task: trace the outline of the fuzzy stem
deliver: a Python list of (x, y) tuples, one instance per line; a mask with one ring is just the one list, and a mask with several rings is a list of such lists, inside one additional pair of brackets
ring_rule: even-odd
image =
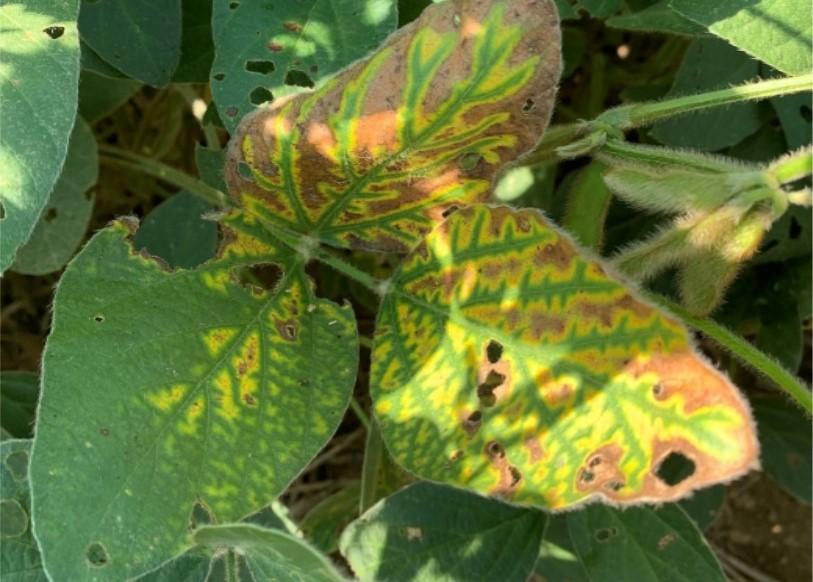
[(626, 105), (611, 109), (598, 116), (595, 121), (622, 130), (626, 130), (649, 125), (657, 121), (706, 108), (721, 106), (744, 101), (758, 100), (813, 90), (813, 74), (760, 81), (714, 91), (659, 101)]
[(370, 421), (368, 417), (361, 406), (358, 402), (355, 397), (352, 397), (350, 401), (350, 407), (366, 431), (371, 431), (371, 425)]
[(781, 157), (771, 164), (770, 170), (781, 184), (788, 184), (809, 176), (813, 173), (813, 157), (811, 148), (804, 148)]
[(109, 164), (127, 168), (155, 177), (198, 196), (217, 207), (228, 207), (233, 205), (225, 194), (182, 171), (178, 170), (159, 161), (112, 146), (100, 144), (99, 149), (102, 161)]
[(774, 383), (777, 387), (788, 395), (804, 410), (809, 414), (813, 413), (813, 400), (810, 389), (791, 373), (777, 362), (729, 330), (710, 319), (699, 318), (692, 315), (683, 307), (659, 295), (650, 294), (650, 298), (692, 327), (703, 333), (728, 350), (744, 364), (763, 375)]
[(691, 151), (679, 150), (656, 146), (635, 144), (616, 139), (609, 139), (600, 149), (596, 150), (594, 157), (599, 160), (609, 165), (615, 165), (619, 160), (630, 163), (639, 162), (684, 170), (688, 168), (704, 172), (719, 173), (725, 173), (743, 170), (743, 163), (723, 158), (723, 157), (697, 153)]

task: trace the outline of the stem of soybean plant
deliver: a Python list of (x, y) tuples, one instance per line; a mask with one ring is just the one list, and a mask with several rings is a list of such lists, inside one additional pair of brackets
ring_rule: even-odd
[(100, 144), (101, 162), (134, 170), (160, 179), (177, 187), (188, 191), (221, 208), (232, 206), (231, 202), (225, 194), (194, 177), (156, 160), (109, 145)]
[(386, 290), (387, 285), (387, 281), (378, 279), (340, 258), (328, 250), (322, 247), (317, 247), (312, 253), (311, 258), (328, 265), (372, 291), (379, 295), (383, 295)]
[(801, 149), (779, 158), (770, 165), (769, 169), (781, 184), (788, 184), (809, 176), (813, 175), (813, 148), (808, 148)]
[(649, 125), (657, 121), (706, 108), (715, 107), (745, 101), (758, 100), (813, 90), (813, 74), (798, 76), (772, 79), (704, 93), (660, 101), (626, 105), (611, 109), (598, 116), (594, 120), (621, 130), (626, 130)]
[(692, 327), (700, 331), (726, 349), (747, 366), (768, 378), (795, 401), (799, 406), (809, 414), (813, 413), (813, 400), (810, 389), (791, 373), (774, 360), (734, 333), (710, 319), (699, 318), (692, 315), (683, 307), (661, 296), (650, 294), (652, 299)]
[(608, 164), (614, 164), (618, 162), (639, 162), (683, 169), (690, 168), (704, 172), (721, 173), (743, 170), (743, 164), (723, 157), (699, 153), (688, 150), (679, 150), (656, 146), (635, 144), (616, 139), (608, 139), (603, 146), (594, 153), (595, 158)]
[(384, 452), (384, 446), (382, 437), (377, 423), (373, 420), (367, 435), (362, 472), (359, 513), (362, 514), (374, 504), (376, 500), (376, 491), (378, 483), (378, 475), (381, 468)]

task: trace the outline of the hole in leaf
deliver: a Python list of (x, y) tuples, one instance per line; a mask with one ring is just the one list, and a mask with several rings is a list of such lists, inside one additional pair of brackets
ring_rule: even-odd
[(193, 531), (201, 526), (213, 523), (213, 517), (210, 510), (202, 501), (198, 500), (194, 504), (189, 516), (188, 525), (189, 531)]
[(514, 487), (520, 482), (522, 478), (522, 474), (520, 470), (514, 466), (510, 466), (509, 471), (511, 476), (511, 480), (510, 487)]
[(11, 499), (5, 499), (0, 502), (0, 515), (2, 515), (2, 519), (0, 519), (0, 537), (5, 538), (17, 537), (25, 533), (28, 527), (28, 514), (17, 500)]
[(503, 351), (503, 347), (500, 343), (495, 340), (490, 340), (486, 348), (486, 352), (487, 358), (490, 363), (494, 364), (498, 362), (502, 356)]
[(591, 471), (587, 469), (583, 469), (580, 475), (580, 480), (584, 483), (588, 483), (592, 482), (595, 477), (595, 474)]
[(675, 486), (689, 478), (695, 471), (695, 463), (685, 455), (676, 451), (672, 451), (659, 465), (655, 474), (661, 481), (670, 486)]
[(600, 543), (604, 543), (617, 535), (619, 531), (614, 527), (609, 528), (603, 528), (595, 531), (595, 539)]
[(789, 233), (789, 237), (794, 240), (799, 238), (803, 230), (802, 226), (795, 216), (791, 216), (790, 222)]
[(217, 73), (213, 75), (213, 79), (214, 79), (218, 81), (223, 81), (225, 78), (225, 74), (223, 73)]
[(16, 451), (7, 456), (5, 460), (5, 465), (15, 480), (22, 481), (27, 478), (28, 462), (29, 462), (28, 453), (25, 451)]
[(505, 456), (505, 451), (503, 446), (497, 441), (491, 441), (486, 444), (485, 450), (488, 456), (493, 459), (502, 458)]
[(588, 461), (588, 466), (591, 467), (596, 467), (599, 465), (603, 462), (602, 458), (600, 456), (596, 455)]
[(532, 98), (528, 98), (525, 102), (522, 108), (523, 113), (528, 113), (534, 109), (535, 107), (535, 102)]
[(105, 316), (102, 314), (96, 314), (93, 319), (94, 319), (95, 322), (100, 323), (104, 322), (105, 320)]
[(474, 170), (482, 159), (482, 157), (479, 153), (475, 152), (466, 152), (459, 157), (458, 162), (459, 167), (465, 172), (470, 172)]
[(487, 407), (495, 406), (496, 401), (496, 397), (493, 393), (496, 388), (503, 384), (506, 378), (505, 376), (493, 370), (491, 370), (483, 383), (478, 386), (477, 393), (479, 399), (482, 406)]
[(104, 567), (108, 565), (110, 561), (106, 548), (100, 542), (94, 542), (86, 549), (86, 558), (89, 564), (94, 567)]
[(4, 205), (1, 201), (0, 204), (0, 220), (4, 219), (6, 218), (6, 214)]
[(239, 110), (236, 106), (231, 106), (226, 109), (225, 113), (228, 117), (232, 118), (236, 116), (238, 114)]
[(238, 164), (238, 173), (242, 179), (250, 180), (254, 176), (249, 165), (244, 161), (240, 161)]
[(813, 121), (813, 110), (810, 106), (804, 105), (800, 107), (799, 112), (804, 121), (809, 122)]
[(48, 208), (43, 217), (43, 218), (46, 223), (50, 223), (54, 221), (57, 217), (58, 212), (56, 208), (51, 207)]
[(271, 290), (275, 289), (282, 277), (282, 269), (277, 265), (270, 263), (263, 263), (246, 268), (241, 271), (239, 275), (239, 282), (244, 285), (248, 285), (261, 288), (265, 290)]
[(474, 435), (479, 429), (482, 423), (482, 413), (479, 411), (475, 411), (469, 415), (463, 424), (463, 428), (466, 433), (470, 436)]
[(314, 64), (309, 67), (309, 69), (310, 73), (315, 74), (318, 72), (318, 66), (315, 64)]
[(43, 32), (47, 34), (51, 39), (57, 39), (61, 37), (64, 33), (64, 27), (60, 26), (50, 26), (43, 29)]
[(287, 73), (284, 81), (286, 85), (296, 86), (309, 88), (313, 88), (315, 84), (309, 75), (303, 71), (295, 69), (290, 69)]
[(257, 87), (250, 92), (249, 98), (251, 103), (258, 106), (273, 100), (273, 95), (267, 88), (263, 87)]
[(229, 7), (231, 10), (235, 10), (240, 6), (240, 2), (234, 1), (229, 3)]
[(624, 483), (619, 481), (611, 481), (605, 485), (606, 487), (607, 488), (611, 490), (616, 492), (618, 491), (624, 487)]
[(458, 210), (458, 206), (454, 205), (451, 205), (442, 211), (442, 216), (444, 219), (447, 218), (457, 210)]
[(266, 60), (250, 60), (245, 62), (245, 68), (247, 71), (262, 74), (268, 74), (273, 73), (276, 67), (273, 62)]

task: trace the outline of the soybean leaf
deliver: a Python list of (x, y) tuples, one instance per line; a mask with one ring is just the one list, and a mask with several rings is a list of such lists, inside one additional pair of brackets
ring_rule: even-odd
[(208, 83), (214, 55), (214, 50), (212, 30), (212, 0), (182, 0), (182, 30), (180, 54), (180, 60), (174, 73), (172, 81), (176, 83)]
[(340, 533), (349, 522), (356, 517), (358, 513), (360, 493), (360, 485), (356, 483), (342, 489), (323, 500), (311, 509), (302, 520), (301, 529), (308, 539), (320, 550), (326, 553), (331, 553), (337, 550)]
[(80, 57), (81, 67), (83, 71), (91, 72), (97, 75), (112, 79), (123, 80), (129, 79), (126, 75), (101, 58), (84, 40), (80, 40), (80, 49), (81, 53)]
[(306, 0), (302, 2), (280, 2), (272, 6), (267, 3), (242, 0), (215, 0), (213, 15), (213, 27), (215, 54), (212, 69), (212, 93), (222, 120), (229, 131), (233, 132), (239, 120), (262, 103), (302, 90), (303, 86), (321, 85), (327, 77), (375, 49), (395, 28), (397, 20), (394, 0)]
[(224, 192), (226, 191), (225, 180), (223, 172), (225, 161), (225, 151), (213, 149), (196, 144), (195, 153), (195, 158), (199, 176), (205, 183)]
[(304, 580), (316, 582), (339, 582), (344, 579), (326, 557), (300, 539), (282, 531), (264, 528), (248, 524), (232, 524), (217, 526), (204, 526), (194, 531), (193, 538), (197, 544), (214, 548), (234, 548), (240, 556), (244, 556), (251, 579), (258, 581), (273, 580), (283, 582), (296, 582)]
[(810, 6), (808, 0), (728, 0), (724, 2), (709, 2), (705, 0), (669, 0), (672, 8), (692, 20), (706, 27), (711, 33), (724, 39), (737, 48), (787, 74), (806, 74), (813, 66), (813, 55), (810, 49), (813, 38), (813, 24), (810, 18)]
[(499, 580), (524, 582), (532, 570), (537, 557), (547, 518), (542, 511), (511, 506), (470, 492), (432, 483), (418, 482), (380, 501), (347, 527), (340, 540), (341, 551), (361, 581), (420, 580), (430, 581)]
[(84, 69), (80, 74), (79, 89), (79, 113), (87, 122), (92, 124), (116, 110), (127, 101), (140, 89), (142, 83), (129, 79), (117, 79), (103, 76)]
[[(704, 151), (716, 151), (735, 144), (757, 131), (763, 125), (759, 115), (759, 103), (747, 102), (721, 109), (699, 112), (657, 124), (649, 133), (661, 143), (684, 147), (690, 147)], [(715, 38), (700, 38), (693, 41), (686, 53), (667, 97), (678, 96), (726, 87), (753, 79), (759, 72), (759, 63), (725, 42)]]
[(0, 458), (3, 462), (0, 466), (0, 513), (2, 517), (0, 524), (0, 566), (2, 566), (3, 580), (10, 582), (45, 582), (49, 579), (43, 570), (39, 549), (32, 533), (30, 515), (30, 495), (27, 470), (31, 440), (7, 440), (0, 443)]
[[(223, 244), (216, 258), (194, 269), (170, 271), (153, 258), (134, 250), (129, 240), (136, 226), (127, 221), (118, 221), (95, 236), (68, 266), (56, 294), (53, 324), (44, 359), (45, 378), (31, 470), (37, 533), (48, 571), (58, 580), (94, 580), (126, 579), (147, 572), (188, 547), (187, 532), (191, 517), (202, 507), (216, 523), (235, 521), (272, 501), (332, 436), (350, 400), (359, 355), (353, 311), (316, 297), (303, 268), (301, 255), (288, 250), (249, 219), (223, 218)], [(260, 263), (277, 264), (283, 273), (270, 290), (238, 284), (248, 266)], [(71, 536), (65, 536), (60, 525), (71, 522)]]
[(705, 35), (705, 28), (681, 15), (670, 6), (670, 0), (661, 0), (641, 10), (632, 13), (615, 16), (608, 19), (605, 24), (610, 27), (625, 30), (645, 32), (661, 32), (671, 34), (694, 36)]
[(725, 500), (725, 495), (726, 487), (722, 485), (718, 485), (698, 491), (690, 497), (679, 502), (679, 505), (683, 510), (695, 523), (700, 530), (704, 531), (712, 525), (716, 518)]
[(68, 142), (76, 115), (79, 71), (79, 41), (76, 25), (79, 0), (31, 0), (24, 3), (3, 3), (0, 7), (0, 52), (3, 56), (3, 65), (0, 69), (0, 167), (0, 223), (2, 227), (3, 244), (0, 248), (0, 273), (12, 264), (18, 248), (28, 240), (58, 177), (67, 153)]
[(753, 400), (754, 411), (759, 427), (760, 440), (762, 445), (762, 460), (764, 468), (783, 488), (804, 502), (810, 504), (813, 497), (811, 490), (813, 486), (811, 483), (813, 447), (811, 435), (811, 421), (803, 412), (783, 399), (767, 397)]
[[(596, 497), (619, 503), (675, 500), (695, 489), (739, 476), (756, 464), (757, 443), (747, 405), (728, 379), (693, 350), (688, 332), (679, 322), (637, 297), (637, 292), (611, 276), (536, 211), (476, 205), (456, 212), (406, 258), (395, 274), (379, 309), (371, 366), (371, 390), (375, 411), (390, 452), (400, 464), (420, 477), (462, 485), (518, 502), (559, 509)], [(674, 483), (661, 476), (661, 464), (681, 455), (691, 460), (693, 473)]]
[(103, 60), (128, 76), (149, 85), (160, 87), (169, 83), (179, 62), (181, 43), (181, 0), (107, 0), (94, 2), (83, 0), (79, 23), (83, 41)]
[(620, 9), (622, 4), (621, 0), (578, 0), (578, 5), (589, 12), (594, 18), (606, 18), (612, 15)]
[(196, 267), (215, 256), (218, 244), (218, 229), (215, 221), (203, 219), (203, 215), (214, 210), (210, 204), (190, 192), (183, 191), (176, 194), (156, 207), (147, 216), (134, 237), (134, 247), (138, 250), (144, 249), (147, 253), (161, 258), (172, 268), (180, 267), (186, 269)]
[(565, 514), (554, 514), (549, 517), (538, 559), (533, 571), (544, 581), (547, 580), (559, 582), (590, 582), (584, 566), (576, 553), (569, 535), (567, 524), (567, 518)]
[(39, 379), (35, 373), (22, 371), (3, 371), (0, 375), (0, 424), (12, 437), (21, 438), (30, 438), (33, 434), (33, 428), (39, 389)]
[(783, 129), (788, 148), (796, 149), (811, 143), (813, 132), (813, 123), (811, 123), (813, 108), (813, 94), (806, 92), (772, 99), (771, 103), (776, 111)]
[(31, 275), (42, 275), (61, 269), (73, 255), (85, 235), (94, 204), (94, 197), (87, 192), (96, 182), (98, 174), (98, 157), (96, 140), (91, 129), (81, 118), (77, 118), (70, 140), (65, 164), (39, 220), (28, 242), (19, 249), (12, 269), (18, 272)]
[(597, 250), (601, 248), (605, 221), (612, 198), (612, 194), (605, 184), (602, 175), (606, 168), (604, 164), (598, 161), (593, 161), (574, 176), (567, 191), (567, 205), (563, 225), (573, 236), (585, 246)]
[(490, 193), (492, 180), (502, 166), (533, 147), (548, 123), (560, 67), (560, 37), (551, 0), (523, 0), (476, 2), (470, 0), (458, 3), (444, 2), (431, 6), (418, 19), (399, 31), (371, 58), (353, 65), (316, 91), (276, 103), (244, 120), (232, 142), (225, 176), (232, 195), (263, 221), (335, 246), (384, 251), (406, 251), (440, 220), (449, 208), (484, 200)]
[(677, 505), (667, 505), (657, 509), (632, 507), (623, 511), (599, 505), (590, 505), (582, 510), (567, 514), (568, 528), (573, 545), (589, 574), (591, 582), (613, 582), (620, 579), (641, 582), (661, 582), (665, 580), (702, 580), (706, 582), (724, 582), (725, 578), (717, 561), (699, 531), (685, 513)]

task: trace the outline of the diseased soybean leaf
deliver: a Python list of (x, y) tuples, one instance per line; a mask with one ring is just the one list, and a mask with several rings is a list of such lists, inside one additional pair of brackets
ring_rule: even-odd
[(495, 580), (524, 582), (533, 570), (547, 519), (546, 513), (533, 509), (515, 507), (467, 491), (428, 482), (418, 482), (380, 501), (345, 529), (340, 541), (341, 552), (361, 581), (398, 581), (402, 580), (444, 582), (479, 580)]
[(640, 32), (659, 32), (671, 34), (694, 36), (705, 35), (706, 31), (704, 27), (692, 21), (675, 11), (669, 4), (670, 0), (661, 0), (637, 12), (610, 17), (606, 22), (607, 27)]
[(787, 74), (803, 75), (810, 72), (813, 62), (811, 47), (813, 40), (813, 22), (810, 17), (810, 0), (727, 0), (723, 2), (710, 2), (706, 0), (670, 0), (671, 7), (688, 18), (706, 27), (711, 33), (724, 39), (737, 48)]
[(594, 504), (567, 515), (568, 528), (573, 545), (592, 582), (615, 582), (619, 580), (633, 580), (637, 582), (661, 582), (665, 580), (685, 580), (711, 582), (724, 582), (725, 578), (719, 564), (696, 526), (677, 505), (666, 505), (656, 510), (645, 507), (633, 507), (622, 510)]
[(811, 458), (813, 454), (813, 440), (811, 436), (811, 420), (799, 409), (781, 397), (754, 398), (754, 412), (759, 428), (760, 439), (762, 446), (762, 458), (764, 469), (787, 491), (809, 505), (813, 499)]
[[(638, 298), (637, 293), (606, 273), (600, 263), (585, 256), (568, 237), (554, 228), (538, 211), (476, 205), (457, 211), (410, 254), (396, 272), (378, 313), (371, 367), (371, 390), (375, 411), (390, 452), (400, 464), (420, 477), (462, 485), (519, 502), (560, 510), (596, 496), (618, 503), (677, 500), (695, 489), (739, 476), (756, 465), (758, 449), (748, 407), (735, 387), (692, 348), (688, 331), (676, 320)], [(691, 460), (694, 473), (671, 485), (661, 475), (661, 464), (680, 454)]]
[(61, 269), (73, 255), (85, 235), (94, 204), (94, 197), (87, 192), (96, 182), (98, 175), (98, 157), (96, 140), (91, 129), (81, 118), (77, 118), (70, 140), (65, 164), (37, 224), (27, 243), (19, 249), (12, 267), (15, 271), (30, 275), (42, 275)]
[(140, 89), (142, 83), (129, 79), (116, 79), (97, 74), (83, 69), (80, 75), (79, 88), (79, 113), (87, 122), (92, 124), (116, 110), (128, 100)]
[[(235, 521), (274, 500), (330, 438), (346, 410), (354, 382), (358, 355), (357, 335), (352, 309), (316, 297), (304, 270), (301, 257), (265, 233), (251, 220), (233, 216), (222, 220), (224, 243), (216, 258), (192, 270), (169, 271), (156, 260), (134, 250), (129, 241), (136, 225), (120, 221), (96, 235), (68, 266), (56, 294), (53, 325), (44, 356), (45, 378), (31, 470), (37, 533), (49, 573), (59, 580), (120, 580), (143, 574), (188, 548), (187, 531), (193, 512), (203, 508), (216, 523)], [(247, 267), (260, 263), (277, 264), (283, 273), (271, 290), (238, 283)], [(59, 526), (71, 522), (71, 536)]]
[(169, 83), (179, 62), (181, 45), (181, 0), (107, 0), (92, 2), (85, 0), (82, 4), (79, 22), (82, 39), (99, 57), (128, 76), (152, 86), (161, 87)]
[(7, 440), (0, 443), (0, 511), (2, 517), (0, 524), (0, 568), (4, 582), (46, 582), (48, 578), (43, 570), (39, 549), (31, 531), (30, 508), (30, 495), (27, 472), (31, 440)]
[(318, 86), (332, 74), (372, 51), (395, 29), (397, 20), (394, 0), (310, 0), (274, 3), (240, 0), (214, 0), (213, 27), (215, 54), (211, 78), (212, 93), (222, 120), (229, 131), (233, 132), (241, 118), (263, 103), (302, 90), (302, 86)]
[(39, 377), (32, 372), (20, 371), (3, 371), (0, 375), (0, 424), (12, 437), (21, 438), (28, 438), (32, 436), (39, 390)]
[(239, 556), (244, 557), (250, 579), (260, 582), (268, 580), (283, 582), (340, 582), (344, 579), (326, 557), (303, 541), (285, 532), (249, 524), (231, 524), (216, 526), (204, 526), (196, 530), (192, 536), (194, 541), (198, 544), (216, 549), (233, 548)]
[(78, 0), (31, 0), (24, 3), (0, 3), (0, 52), (3, 62), (0, 71), (0, 166), (0, 220), (3, 241), (0, 250), (0, 272), (5, 271), (12, 263), (18, 248), (28, 240), (57, 179), (65, 159), (69, 139), (76, 115), (79, 71), (79, 39), (76, 27)]
[[(755, 102), (746, 102), (727, 107), (698, 112), (662, 122), (654, 126), (650, 134), (662, 143), (683, 147), (689, 147), (703, 151), (716, 151), (735, 144), (759, 130), (762, 124), (759, 113), (759, 104)], [(734, 47), (716, 38), (701, 38), (693, 41), (686, 53), (667, 97), (675, 97), (722, 88), (752, 80), (759, 72), (760, 64)]]
[(405, 252), (442, 219), (446, 209), (486, 199), (498, 170), (531, 148), (540, 138), (550, 115), (560, 69), (560, 32), (551, 0), (461, 1), (437, 3), (425, 10), (421, 17), (394, 34), (374, 56), (347, 69), (316, 91), (278, 102), (244, 120), (231, 143), (226, 175), (231, 195), (263, 221), (285, 230), (297, 232), (331, 245), (369, 250)]

